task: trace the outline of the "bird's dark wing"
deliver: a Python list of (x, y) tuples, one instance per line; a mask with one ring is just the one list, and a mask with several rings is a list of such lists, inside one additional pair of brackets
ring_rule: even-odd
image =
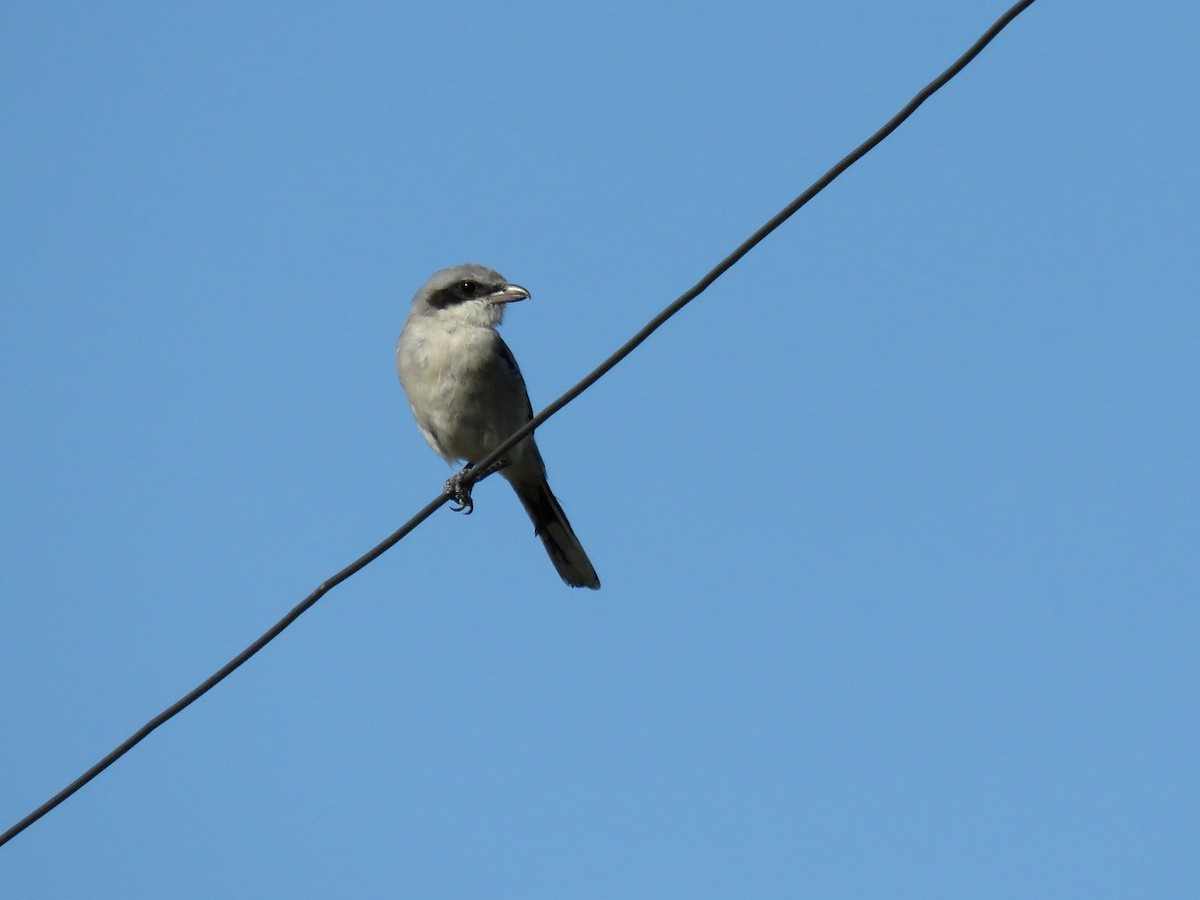
[(526, 387), (518, 365), (510, 349), (499, 335), (497, 335), (497, 354), (507, 367), (511, 370), (511, 374), (523, 394), (526, 407), (526, 421), (533, 419), (533, 411)]

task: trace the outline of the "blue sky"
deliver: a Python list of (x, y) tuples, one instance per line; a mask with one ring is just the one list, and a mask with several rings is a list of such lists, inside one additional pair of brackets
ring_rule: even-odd
[[(15, 897), (828, 897), (1197, 896), (1200, 477), (1199, 247), (1200, 67), (1195, 4), (1058, 3), (1042, 0), (908, 123), (538, 435), (554, 486), (605, 583), (598, 595), (562, 586), (503, 482), (482, 484), (470, 519), (444, 511), (317, 606), (249, 664), (0, 852), (0, 879)], [(0, 819), (16, 821), (247, 644), (322, 580), (374, 544), (436, 494), (449, 470), (423, 445), (393, 375), (392, 348), (413, 292), (435, 268), (470, 260), (493, 266), (533, 291), (504, 325), (538, 408), (553, 399), (893, 113), (1004, 11), (989, 2), (637, 4), (9, 4), (0, 29), (0, 335), (5, 602), (0, 637)]]

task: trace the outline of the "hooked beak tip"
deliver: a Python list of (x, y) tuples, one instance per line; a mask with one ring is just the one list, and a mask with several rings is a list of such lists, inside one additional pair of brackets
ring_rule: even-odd
[(520, 286), (515, 284), (506, 284), (504, 287), (490, 295), (489, 301), (494, 304), (504, 304), (529, 299), (531, 295), (527, 290)]

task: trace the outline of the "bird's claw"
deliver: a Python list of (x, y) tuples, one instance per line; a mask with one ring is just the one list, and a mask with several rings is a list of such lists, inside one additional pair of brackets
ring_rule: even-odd
[(509, 466), (511, 461), (506, 458), (501, 458), (470, 483), (464, 483), (464, 476), (472, 469), (473, 464), (469, 463), (459, 472), (446, 481), (443, 492), (452, 499), (458, 505), (451, 507), (453, 511), (470, 515), (473, 510), (473, 502), (471, 497), (473, 484), (494, 473)]
[(447, 480), (444, 489), (444, 493), (452, 498), (456, 505), (450, 508), (456, 512), (464, 512), (469, 516), (473, 511), (472, 484), (463, 484), (462, 480), (467, 468)]

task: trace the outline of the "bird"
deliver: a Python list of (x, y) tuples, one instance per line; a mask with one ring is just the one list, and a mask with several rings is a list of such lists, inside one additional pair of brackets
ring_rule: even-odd
[[(397, 344), (396, 361), (397, 374), (420, 432), (433, 450), (447, 462), (463, 461), (465, 468), (447, 481), (445, 490), (468, 515), (473, 507), (469, 486), (460, 481), (465, 473), (534, 416), (526, 386), (515, 358), (497, 331), (509, 303), (530, 299), (530, 292), (487, 267), (470, 262), (436, 271), (416, 293)], [(513, 488), (562, 580), (571, 587), (600, 588), (600, 579), (548, 483), (546, 468), (532, 433), (519, 442), (481, 478), (497, 470)]]

